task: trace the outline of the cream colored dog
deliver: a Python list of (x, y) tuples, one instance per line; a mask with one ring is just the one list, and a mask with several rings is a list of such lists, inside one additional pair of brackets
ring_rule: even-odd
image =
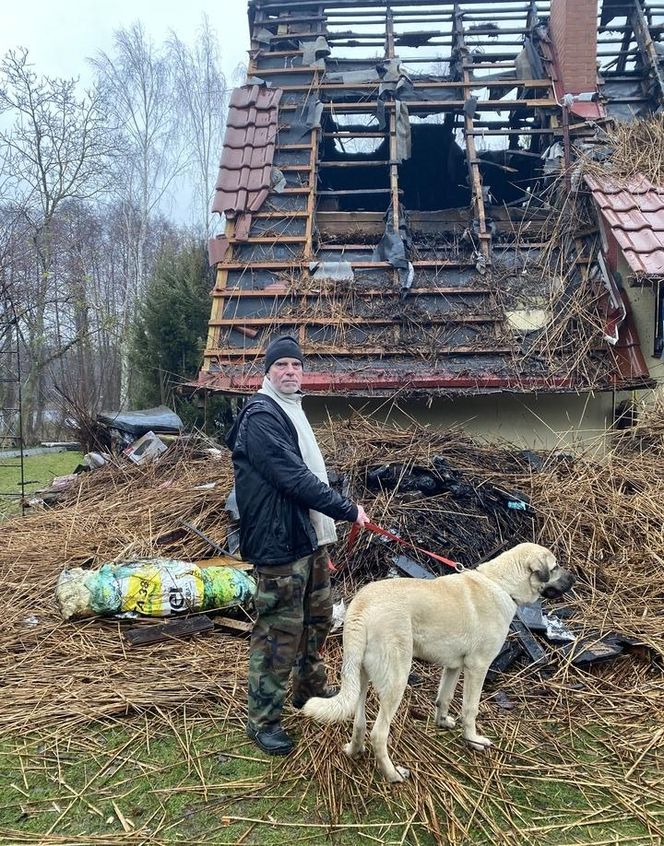
[(371, 741), (380, 770), (389, 782), (400, 782), (409, 776), (409, 770), (393, 764), (387, 752), (388, 729), (404, 693), (413, 657), (442, 666), (443, 670), (436, 699), (436, 726), (450, 729), (456, 725), (448, 711), (460, 673), (464, 674), (462, 720), (464, 737), (473, 748), (481, 750), (492, 745), (489, 739), (477, 733), (476, 720), (481, 692), (489, 666), (501, 650), (518, 605), (534, 602), (542, 596), (559, 596), (573, 585), (575, 576), (559, 567), (553, 554), (543, 546), (526, 542), (473, 569), (431, 580), (411, 579), (388, 579), (369, 584), (360, 590), (349, 606), (343, 630), (343, 660), (339, 695), (332, 698), (310, 698), (302, 710), (304, 714), (322, 722), (338, 722), (354, 716), (352, 739), (343, 749), (352, 758), (363, 752), (366, 729), (365, 703), (369, 682), (375, 687), (381, 705), (371, 733)]

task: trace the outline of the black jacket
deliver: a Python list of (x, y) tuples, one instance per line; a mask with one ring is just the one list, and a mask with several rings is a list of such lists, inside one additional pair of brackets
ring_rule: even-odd
[(334, 519), (354, 522), (357, 518), (357, 506), (320, 481), (304, 463), (298, 444), (297, 432), (291, 420), (269, 396), (258, 393), (247, 402), (225, 440), (232, 451), (238, 509), (240, 514), (240, 550), (242, 557), (259, 567), (285, 564), (309, 555), (318, 548), (317, 536), (309, 517), (309, 509), (321, 512)]

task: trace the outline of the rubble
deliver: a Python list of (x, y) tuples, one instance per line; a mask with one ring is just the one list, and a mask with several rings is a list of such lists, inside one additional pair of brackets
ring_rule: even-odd
[[(362, 503), (373, 520), (418, 546), (471, 565), (525, 539), (547, 544), (578, 577), (572, 598), (563, 605), (546, 602), (542, 616), (523, 610), (489, 676), (481, 719), (502, 742), (490, 765), (519, 773), (521, 757), (508, 756), (514, 736), (529, 750), (552, 736), (553, 703), (565, 703), (559, 717), (576, 733), (606, 711), (605, 731), (620, 732), (621, 754), (632, 767), (650, 741), (632, 727), (662, 724), (661, 676), (664, 663), (663, 599), (660, 585), (664, 560), (664, 505), (660, 497), (664, 468), (647, 437), (626, 438), (599, 463), (590, 457), (521, 452), (503, 444), (483, 446), (457, 430), (397, 429), (357, 417), (319, 429), (318, 435), (335, 484)], [(113, 460), (80, 477), (53, 508), (5, 522), (0, 555), (4, 706), (0, 714), (0, 735), (47, 730), (69, 731), (90, 721), (187, 712), (187, 719), (244, 721), (249, 615), (186, 614), (157, 625), (96, 618), (63, 624), (51, 595), (62, 568), (98, 569), (105, 562), (161, 556), (215, 566), (234, 523), (225, 503), (233, 483), (229, 452), (210, 454), (210, 441), (182, 435), (156, 461), (141, 466)], [(464, 778), (477, 779), (478, 762), (459, 756), (458, 744), (432, 729), (432, 702), (438, 681), (436, 669), (416, 661), (404, 704), (396, 719), (395, 743), (408, 744), (410, 759), (437, 780), (463, 767)], [(399, 555), (437, 576), (437, 563), (422, 553), (363, 531), (349, 554), (346, 525), (340, 524), (333, 579), (339, 614), (362, 582), (388, 575)], [(289, 764), (309, 782), (328, 785), (330, 801), (336, 803), (342, 783), (351, 791), (352, 807), (377, 786), (361, 767), (352, 781), (339, 780), (339, 733), (315, 734), (287, 708), (287, 725), (302, 737), (302, 750)], [(544, 759), (537, 758), (537, 774), (574, 781), (587, 777), (550, 749)], [(341, 666), (341, 639), (337, 632), (326, 645), (326, 663), (334, 680)], [(440, 814), (436, 797), (426, 792), (430, 818)], [(135, 648), (145, 657), (137, 674)], [(510, 509), (509, 502), (524, 502), (526, 510)], [(419, 780), (417, 790), (428, 791), (427, 780)], [(559, 640), (568, 630), (576, 640)]]

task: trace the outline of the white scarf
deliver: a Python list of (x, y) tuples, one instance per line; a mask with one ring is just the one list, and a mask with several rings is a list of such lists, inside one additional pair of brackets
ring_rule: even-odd
[[(313, 431), (302, 408), (303, 393), (299, 392), (295, 394), (285, 394), (277, 390), (266, 374), (264, 378), (262, 388), (257, 392), (265, 394), (272, 398), (288, 416), (295, 428), (298, 436), (298, 443), (304, 462), (312, 473), (325, 484), (329, 484), (327, 473), (323, 457)], [(310, 510), (309, 516), (317, 535), (319, 546), (336, 542), (337, 536), (334, 520), (318, 511)]]

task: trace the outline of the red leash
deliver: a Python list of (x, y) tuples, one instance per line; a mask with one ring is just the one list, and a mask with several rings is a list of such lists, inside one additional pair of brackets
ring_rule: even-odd
[[(401, 538), (397, 535), (371, 522), (367, 522), (363, 528), (367, 529), (376, 534), (380, 535), (397, 542), (401, 545), (414, 549), (459, 572), (463, 570), (463, 566), (459, 563), (408, 542)], [(361, 527), (356, 523), (352, 525), (348, 540), (348, 554), (350, 555), (355, 544)]]

